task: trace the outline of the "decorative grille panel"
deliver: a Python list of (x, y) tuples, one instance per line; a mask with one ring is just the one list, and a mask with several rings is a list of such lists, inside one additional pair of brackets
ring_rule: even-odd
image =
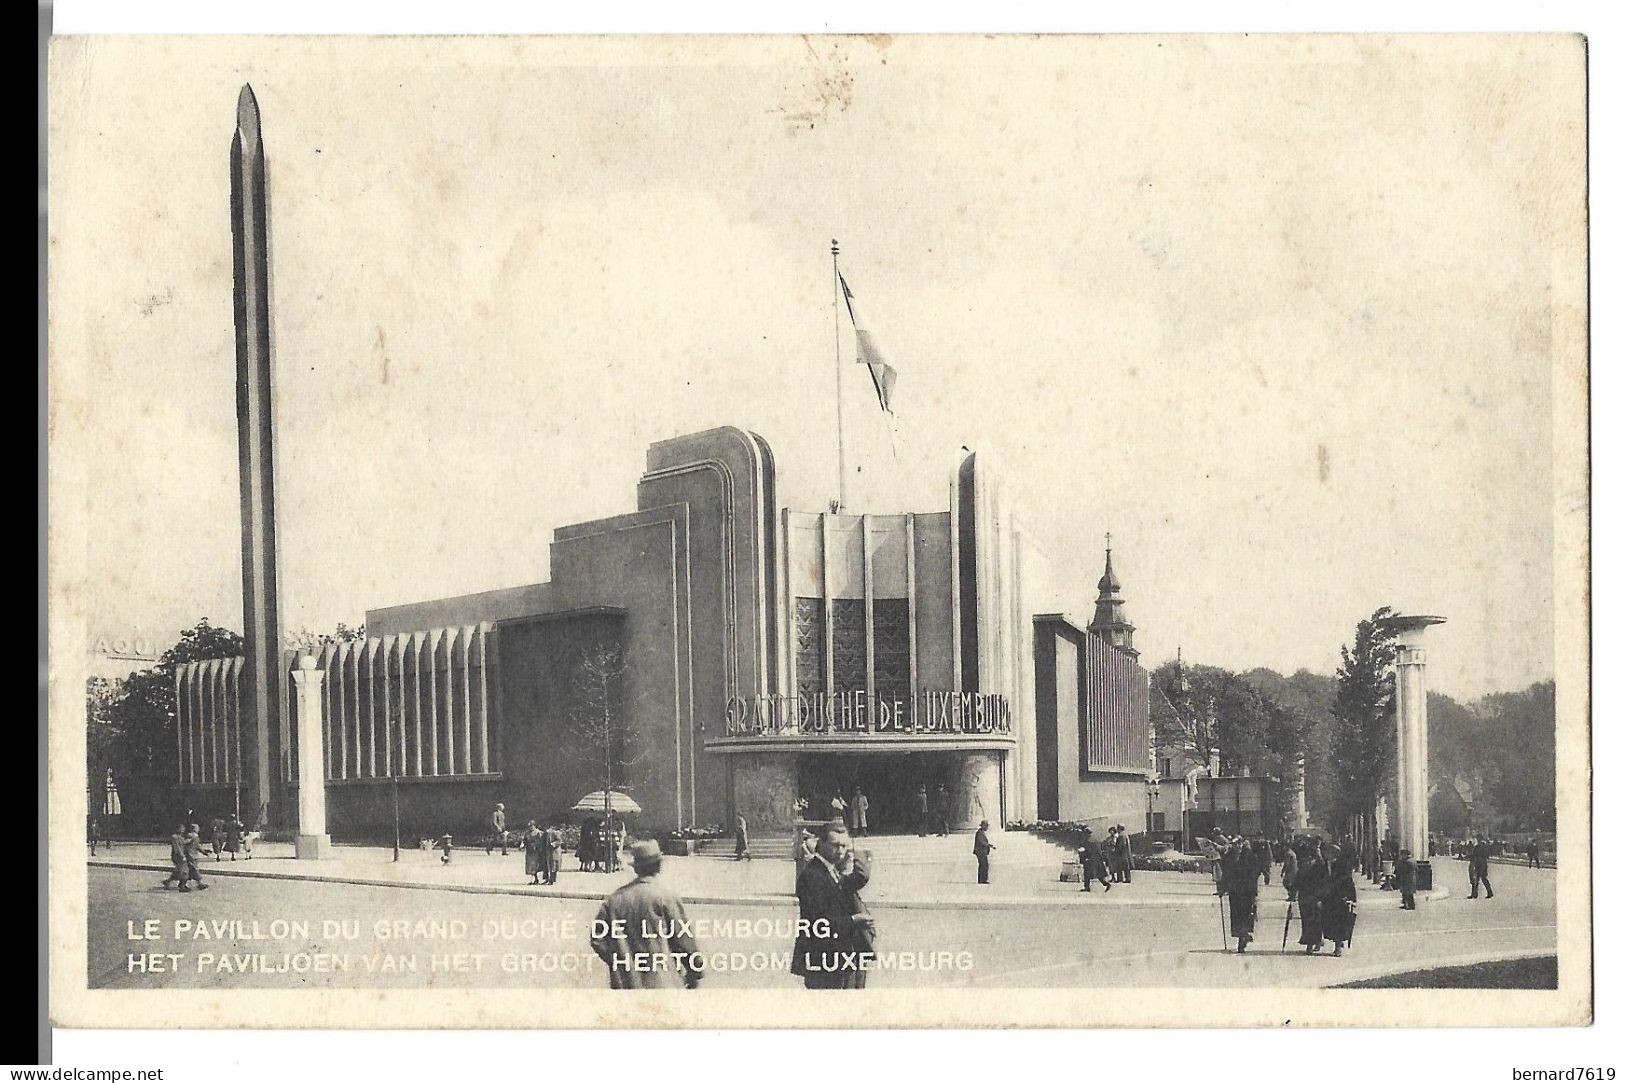
[(867, 689), (867, 670), (868, 666), (865, 621), (865, 602), (861, 599), (834, 599), (832, 604), (834, 624), (833, 631), (833, 669), (835, 690), (839, 692), (848, 691), (861, 691)]
[(906, 728), (909, 724), (911, 687), (909, 658), (910, 650), (909, 604), (907, 599), (877, 599), (873, 601), (875, 694), (880, 703), (901, 703), (900, 715), (889, 720), (887, 728)]
[(822, 695), (824, 688), (824, 619), (822, 598), (797, 597), (795, 605), (795, 625), (796, 679), (798, 695), (806, 698)]

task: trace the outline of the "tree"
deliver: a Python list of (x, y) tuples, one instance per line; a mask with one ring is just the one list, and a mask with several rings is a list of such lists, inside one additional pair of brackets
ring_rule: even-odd
[[(152, 668), (136, 671), (116, 682), (94, 677), (87, 682), (87, 776), (91, 794), (99, 793), (108, 767), (114, 768), (127, 823), (133, 830), (167, 826), (167, 805), (178, 784), (175, 688), (175, 672), (186, 663), (243, 656), (245, 643), (239, 634), (203, 619), (181, 631), (176, 642), (166, 649)], [(309, 635), (312, 644), (365, 638), (365, 625), (352, 628), (340, 622), (333, 634)], [(301, 643), (308, 633), (299, 633)]]
[(622, 647), (610, 641), (600, 641), (582, 649), (578, 671), (573, 679), (574, 701), (570, 715), (572, 731), (588, 764), (599, 774), (605, 795), (606, 818), (609, 812), (609, 792), (616, 790), (632, 794), (641, 780), (636, 771), (642, 760), (623, 702), (623, 682), (626, 666)]
[(89, 792), (96, 794), (109, 767), (114, 770), (127, 823), (133, 830), (164, 826), (165, 807), (177, 784), (175, 673), (180, 666), (193, 661), (239, 656), (244, 648), (239, 634), (213, 625), (204, 617), (195, 625), (181, 631), (179, 639), (161, 655), (156, 666), (135, 672), (115, 683), (92, 679), (87, 688), (87, 764)]
[(1394, 665), (1396, 651), (1392, 634), (1383, 622), (1393, 610), (1383, 606), (1357, 625), (1354, 643), (1341, 648), (1342, 663), (1337, 670), (1337, 693), (1333, 707), (1334, 725), (1330, 740), (1333, 824), (1359, 822), (1372, 833), (1377, 800), (1391, 785), (1396, 751)]
[(1269, 693), (1245, 677), (1218, 667), (1169, 663), (1154, 671), (1151, 715), (1159, 748), (1185, 748), (1198, 763), (1210, 763), (1216, 751), (1224, 774), (1247, 772), (1249, 774), (1287, 779), (1303, 746), (1303, 722), (1300, 716), (1277, 703)]

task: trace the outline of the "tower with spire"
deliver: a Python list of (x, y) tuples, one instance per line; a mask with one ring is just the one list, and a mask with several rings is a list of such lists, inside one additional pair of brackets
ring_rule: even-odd
[(1098, 593), (1093, 619), (1086, 629), (1130, 656), (1137, 658), (1139, 653), (1133, 646), (1134, 627), (1127, 619), (1124, 600), (1121, 595), (1121, 584), (1113, 570), (1110, 534), (1106, 534), (1105, 564), (1104, 572), (1098, 583)]

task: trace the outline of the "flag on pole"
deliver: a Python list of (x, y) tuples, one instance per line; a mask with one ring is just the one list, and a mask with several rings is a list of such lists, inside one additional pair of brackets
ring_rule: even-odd
[(873, 336), (856, 315), (852, 292), (844, 280), (844, 275), (838, 275), (846, 306), (854, 329), (857, 346), (857, 361), (868, 366), (872, 379), (880, 408), (888, 414), (893, 414), (892, 405), (898, 372), (885, 360)]

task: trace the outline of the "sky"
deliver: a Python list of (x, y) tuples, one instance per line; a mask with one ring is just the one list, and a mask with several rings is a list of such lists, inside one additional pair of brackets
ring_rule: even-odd
[[(1572, 485), (1553, 483), (1553, 337), (1574, 203), (1581, 60), (1576, 39), (1146, 37), (1049, 39), (822, 38), (700, 42), (148, 39), (57, 42), (52, 62), (52, 364), (85, 372), (91, 635), (172, 635), (201, 617), (241, 627), (228, 162), (238, 88), (253, 83), (268, 154), (283, 623), (322, 630), (386, 605), (546, 580), (554, 527), (631, 510), (649, 442), (724, 423), (760, 432), (775, 449), (784, 505), (819, 511), (837, 492), (835, 380), (845, 381), (850, 511), (943, 510), (956, 458), (968, 447), (1007, 479), (1024, 525), (1059, 570), (1065, 609), (1088, 618), (1107, 530), (1143, 660), (1331, 672), (1357, 621), (1382, 605), (1449, 618), (1430, 633), (1430, 684), (1464, 699), (1553, 676), (1553, 514), (1585, 514)], [(899, 373), (897, 454), (835, 307), (830, 239), (864, 317)]]

